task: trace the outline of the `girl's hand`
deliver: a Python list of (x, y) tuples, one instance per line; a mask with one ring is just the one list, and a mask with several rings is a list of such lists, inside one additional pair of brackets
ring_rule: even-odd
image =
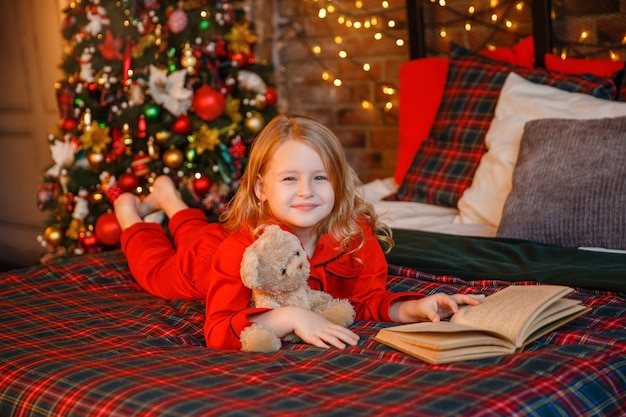
[(254, 322), (260, 323), (274, 330), (280, 338), (292, 332), (305, 342), (317, 347), (328, 348), (332, 346), (343, 350), (347, 345), (354, 346), (358, 343), (359, 336), (347, 328), (334, 324), (318, 314), (310, 310), (299, 307), (291, 306), (270, 310), (250, 318)]
[(458, 311), (460, 305), (477, 305), (484, 299), (484, 295), (476, 295), (458, 294), (450, 295), (439, 293), (417, 300), (399, 301), (391, 304), (389, 313), (392, 319), (397, 322), (406, 323), (424, 321), (438, 322), (451, 316)]

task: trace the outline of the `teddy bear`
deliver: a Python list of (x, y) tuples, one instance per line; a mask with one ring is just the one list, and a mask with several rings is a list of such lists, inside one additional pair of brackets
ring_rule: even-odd
[[(310, 288), (308, 282), (310, 267), (306, 254), (300, 242), (296, 236), (276, 225), (268, 225), (263, 229), (262, 233), (244, 252), (241, 264), (240, 273), (243, 284), (252, 291), (250, 306), (260, 308), (277, 308), (285, 306), (298, 306), (309, 309), (321, 315), (333, 323), (346, 327), (354, 321), (355, 311), (348, 300), (334, 298), (328, 293)], [(257, 323), (242, 330), (240, 337), (243, 351), (271, 353), (280, 349), (282, 345), (281, 339), (270, 329)], [(298, 341), (294, 333), (284, 336), (283, 340)]]

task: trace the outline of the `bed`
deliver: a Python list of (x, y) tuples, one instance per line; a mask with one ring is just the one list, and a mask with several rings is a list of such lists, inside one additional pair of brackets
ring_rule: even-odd
[[(117, 416), (268, 415), (417, 415), (425, 416), (532, 415), (624, 415), (626, 363), (626, 300), (622, 293), (580, 289), (573, 296), (593, 308), (592, 312), (531, 345), (524, 354), (446, 365), (431, 366), (381, 345), (370, 338), (386, 323), (357, 322), (353, 329), (362, 336), (359, 345), (344, 351), (324, 350), (294, 343), (271, 355), (207, 349), (203, 344), (203, 306), (198, 302), (162, 300), (148, 295), (133, 281), (121, 252), (117, 251), (78, 258), (54, 265), (18, 270), (1, 275), (0, 416), (96, 415)], [(406, 267), (390, 266), (389, 285), (392, 290), (415, 290), (427, 295), (435, 291), (491, 292), (510, 283), (496, 280), (470, 280), (427, 274)]]
[[(457, 46), (447, 57), (414, 58), (403, 67), (400, 76), (404, 115), (400, 119), (400, 148), (397, 175), (364, 185), (363, 194), (394, 229), (395, 247), (389, 254), (388, 288), (393, 291), (414, 291), (426, 295), (440, 291), (490, 294), (509, 285), (561, 284), (575, 287), (572, 296), (593, 310), (530, 344), (522, 354), (432, 366), (373, 341), (374, 334), (391, 323), (359, 321), (351, 326), (361, 337), (358, 347), (325, 350), (298, 343), (287, 343), (275, 354), (263, 354), (207, 349), (203, 339), (204, 304), (199, 301), (165, 300), (149, 295), (135, 283), (120, 250), (81, 256), (54, 263), (0, 273), (0, 416), (196, 416), (293, 415), (356, 416), (364, 415), (461, 416), (623, 416), (626, 402), (626, 274), (624, 189), (622, 181), (609, 181), (611, 186), (596, 186), (607, 177), (576, 178), (585, 195), (585, 204), (572, 204), (570, 192), (558, 197), (557, 212), (569, 220), (554, 227), (534, 223), (537, 204), (544, 214), (554, 209), (535, 202), (539, 180), (563, 173), (570, 182), (578, 175), (608, 171), (623, 180), (625, 136), (621, 116), (625, 116), (623, 69), (605, 76), (563, 75), (552, 70), (516, 66)], [(572, 125), (592, 135), (608, 131), (614, 134), (594, 137), (594, 155), (604, 137), (613, 140), (602, 155), (603, 165), (584, 168), (582, 156), (591, 154), (583, 140), (568, 154), (565, 163), (556, 160), (565, 150), (541, 149), (552, 158), (538, 167), (525, 143), (533, 143), (534, 131), (547, 132), (559, 144)], [(478, 67), (487, 82), (481, 97), (488, 97), (487, 115), (444, 117), (441, 109), (456, 107), (455, 98), (472, 96), (481, 83), (474, 80), (471, 88), (447, 82), (456, 75), (459, 80)], [(454, 149), (460, 142), (437, 140), (430, 133), (447, 126), (467, 126), (467, 120), (480, 139), (462, 150)], [(485, 140), (497, 119), (502, 131), (517, 132), (518, 139), (485, 167), (498, 140)], [(527, 111), (540, 111), (547, 97), (559, 107), (545, 122), (519, 110), (520, 101)], [(429, 170), (442, 151), (463, 163)], [(414, 81), (427, 79), (437, 99), (412, 100), (426, 88)], [(481, 188), (481, 174), (503, 166), (509, 173), (488, 177)], [(571, 207), (596, 213), (581, 225)], [(518, 170), (523, 159), (530, 162), (530, 168)], [(509, 177), (515, 186), (495, 183)], [(507, 94), (524, 100), (499, 100)], [(431, 117), (425, 127), (415, 119)], [(557, 167), (550, 173), (539, 168), (547, 165)], [(444, 152), (437, 147), (443, 142), (450, 145)], [(544, 192), (557, 195), (561, 186)], [(504, 115), (515, 113), (514, 124)]]

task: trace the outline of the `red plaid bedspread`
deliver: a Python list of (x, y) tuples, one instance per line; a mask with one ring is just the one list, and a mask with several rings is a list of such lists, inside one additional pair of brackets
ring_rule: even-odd
[[(534, 415), (538, 416), (623, 415), (626, 402), (626, 299), (623, 294), (580, 290), (572, 294), (594, 310), (530, 345), (526, 352), (515, 355), (447, 365), (428, 365), (370, 340), (383, 323), (357, 322), (353, 329), (362, 336), (359, 346), (342, 351), (320, 349), (301, 344), (287, 344), (280, 352), (268, 355), (206, 349), (202, 337), (203, 306), (200, 302), (162, 300), (146, 294), (133, 280), (119, 251), (104, 254), (79, 258), (55, 265), (33, 267), (0, 275), (0, 416), (240, 416), (247, 415), (400, 416), (499, 416)], [(508, 283), (493, 281), (464, 281), (450, 277), (438, 277), (391, 265), (389, 284), (392, 290), (414, 290), (427, 294), (440, 290), (489, 293)]]

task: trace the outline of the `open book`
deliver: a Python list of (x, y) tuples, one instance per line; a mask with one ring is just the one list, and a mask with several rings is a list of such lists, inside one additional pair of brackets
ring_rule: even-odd
[(429, 322), (408, 324), (382, 329), (375, 335), (374, 340), (430, 363), (447, 363), (515, 353), (522, 350), (524, 346), (542, 336), (590, 310), (578, 301), (562, 297), (573, 291), (570, 287), (550, 285), (515, 286), (511, 285), (485, 298), (482, 303), (476, 306), (464, 306), (447, 321), (436, 323)]

